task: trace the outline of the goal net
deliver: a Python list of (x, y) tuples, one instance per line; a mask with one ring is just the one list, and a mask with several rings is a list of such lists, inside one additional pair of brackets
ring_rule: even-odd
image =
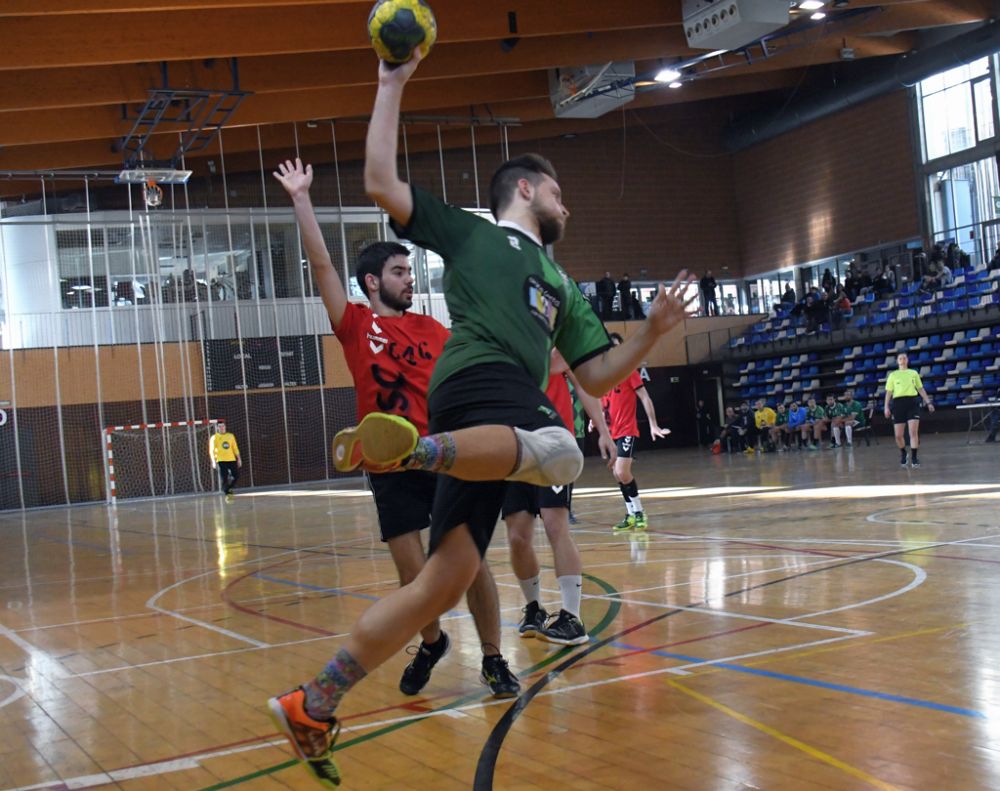
[(149, 497), (213, 491), (218, 486), (216, 473), (212, 468), (208, 451), (210, 438), (217, 419), (111, 426), (105, 429), (107, 496), (108, 502), (115, 503), (119, 499)]

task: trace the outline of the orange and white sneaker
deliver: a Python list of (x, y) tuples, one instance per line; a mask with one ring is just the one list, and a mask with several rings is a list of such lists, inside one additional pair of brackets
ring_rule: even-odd
[(363, 418), (359, 425), (338, 432), (333, 441), (332, 449), (335, 469), (340, 472), (349, 472), (361, 467), (376, 472), (387, 472), (397, 468), (416, 448), (419, 435), (412, 423), (399, 416), (382, 413), (370, 413)]
[(268, 706), (273, 720), (281, 732), (290, 742), (297, 756), (313, 777), (325, 788), (334, 789), (341, 785), (340, 771), (332, 757), (333, 747), (340, 732), (340, 725), (335, 717), (326, 722), (313, 719), (305, 711), (305, 693), (301, 686), (268, 700)]

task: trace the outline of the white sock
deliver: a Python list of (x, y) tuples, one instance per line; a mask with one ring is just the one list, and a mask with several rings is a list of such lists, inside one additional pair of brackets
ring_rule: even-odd
[(582, 576), (578, 575), (567, 575), (556, 578), (561, 591), (562, 603), (562, 608), (573, 615), (579, 618), (582, 593)]
[(832, 430), (835, 444), (840, 444), (840, 425), (836, 426), (832, 426)]
[(625, 503), (628, 515), (633, 515), (636, 510), (632, 499), (626, 499)]
[(631, 498), (632, 514), (642, 512), (642, 507), (640, 497), (637, 495)]
[(845, 430), (847, 443), (852, 443), (853, 429), (853, 425), (845, 425)]
[(533, 602), (540, 603), (539, 595), (540, 593), (540, 577), (537, 575), (529, 579), (518, 579), (518, 581), (527, 604)]

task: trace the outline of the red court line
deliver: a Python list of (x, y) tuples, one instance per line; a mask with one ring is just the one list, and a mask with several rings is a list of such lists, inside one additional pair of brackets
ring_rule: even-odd
[(228, 605), (241, 612), (308, 631), (317, 634), (325, 636), (333, 636), (337, 633), (289, 619), (252, 609), (233, 600), (229, 594), (229, 590), (238, 583), (259, 572), (283, 565), (284, 562), (278, 563), (248, 572), (236, 578), (227, 585), (220, 594), (220, 598)]

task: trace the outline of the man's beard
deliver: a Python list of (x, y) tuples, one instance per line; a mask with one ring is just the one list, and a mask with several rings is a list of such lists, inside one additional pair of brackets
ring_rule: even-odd
[(412, 308), (412, 297), (408, 297), (401, 295), (397, 296), (391, 294), (386, 290), (384, 285), (380, 281), (379, 292), (379, 296), (382, 303), (390, 309), (398, 311), (404, 311)]
[(547, 245), (553, 244), (557, 242), (562, 238), (564, 226), (561, 217), (554, 215), (544, 213), (538, 209), (537, 204), (532, 206), (535, 217), (539, 227), (539, 233), (542, 244)]

